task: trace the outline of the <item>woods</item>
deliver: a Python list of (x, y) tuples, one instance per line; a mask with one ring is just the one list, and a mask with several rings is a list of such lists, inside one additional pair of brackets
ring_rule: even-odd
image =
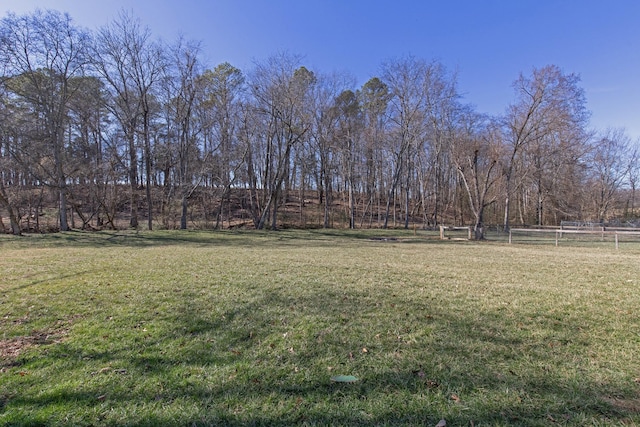
[[(587, 221), (636, 220), (635, 195), (639, 175), (638, 146), (622, 129), (591, 129), (580, 77), (551, 64), (515, 76), (513, 101), (499, 117), (487, 116), (464, 102), (455, 74), (438, 62), (407, 56), (381, 63), (381, 72), (358, 88), (351, 76), (307, 68), (300, 56), (280, 52), (255, 63), (253, 69), (241, 70), (226, 62), (212, 67), (203, 60), (199, 43), (180, 39), (168, 44), (160, 41), (133, 16), (123, 13), (108, 25), (93, 32), (77, 27), (69, 15), (50, 10), (22, 16), (7, 14), (0, 23), (0, 219), (6, 232), (139, 227), (144, 220), (146, 228), (297, 227), (434, 227), (440, 224), (473, 225), (480, 240), (488, 223), (508, 229), (512, 224), (555, 225), (564, 220)], [(55, 218), (54, 225), (45, 229), (41, 217)]]

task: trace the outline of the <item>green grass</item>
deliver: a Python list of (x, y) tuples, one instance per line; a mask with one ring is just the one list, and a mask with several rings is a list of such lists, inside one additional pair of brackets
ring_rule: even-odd
[[(94, 426), (291, 425), (434, 426), (443, 417), (449, 426), (586, 426), (640, 425), (640, 292), (640, 245), (630, 244), (618, 252), (612, 247), (562, 247), (484, 242), (440, 241), (403, 231), (317, 231), (243, 232), (64, 233), (21, 237), (0, 236), (0, 425)], [(332, 375), (356, 375), (355, 384), (332, 383)]]

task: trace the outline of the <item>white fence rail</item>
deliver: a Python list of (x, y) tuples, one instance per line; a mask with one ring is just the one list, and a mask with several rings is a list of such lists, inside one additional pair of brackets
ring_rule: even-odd
[(512, 244), (512, 236), (514, 232), (519, 233), (530, 233), (555, 234), (555, 246), (559, 246), (559, 240), (563, 238), (563, 234), (595, 235), (600, 236), (603, 241), (606, 236), (613, 236), (614, 238), (616, 249), (619, 249), (619, 238), (622, 236), (640, 236), (640, 231), (623, 231), (619, 229), (607, 229), (602, 226), (600, 231), (592, 230), (566, 229), (567, 228), (553, 229), (527, 229), (523, 228), (517, 229), (509, 229), (509, 244)]

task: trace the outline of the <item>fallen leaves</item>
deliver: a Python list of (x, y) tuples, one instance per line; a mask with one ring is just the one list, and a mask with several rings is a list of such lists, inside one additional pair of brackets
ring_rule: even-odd
[(421, 369), (412, 371), (412, 374), (417, 377), (424, 381), (424, 382), (429, 389), (433, 389), (438, 388), (440, 384), (435, 380), (433, 379), (427, 378), (426, 374), (422, 368), (422, 367), (419, 368)]
[(57, 330), (39, 331), (33, 331), (31, 335), (25, 336), (20, 336), (9, 339), (0, 339), (0, 361), (5, 358), (9, 361), (15, 360), (23, 351), (32, 347), (42, 345), (47, 345), (59, 343), (65, 338), (69, 331), (62, 329)]

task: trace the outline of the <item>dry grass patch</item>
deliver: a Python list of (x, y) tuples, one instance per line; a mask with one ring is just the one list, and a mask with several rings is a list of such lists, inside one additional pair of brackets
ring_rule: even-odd
[[(9, 338), (0, 339), (0, 371), (4, 372), (7, 367), (16, 365), (16, 361), (19, 356), (26, 351), (34, 347), (61, 343), (68, 336), (71, 323), (76, 319), (56, 322), (56, 325), (50, 329), (44, 330), (35, 330), (30, 333), (31, 334)], [(28, 322), (25, 316), (24, 318), (12, 321), (14, 325), (17, 325)], [(8, 314), (5, 319), (9, 318)]]
[(606, 397), (604, 400), (611, 404), (614, 407), (620, 410), (633, 414), (640, 414), (640, 398), (630, 399), (626, 399)]

